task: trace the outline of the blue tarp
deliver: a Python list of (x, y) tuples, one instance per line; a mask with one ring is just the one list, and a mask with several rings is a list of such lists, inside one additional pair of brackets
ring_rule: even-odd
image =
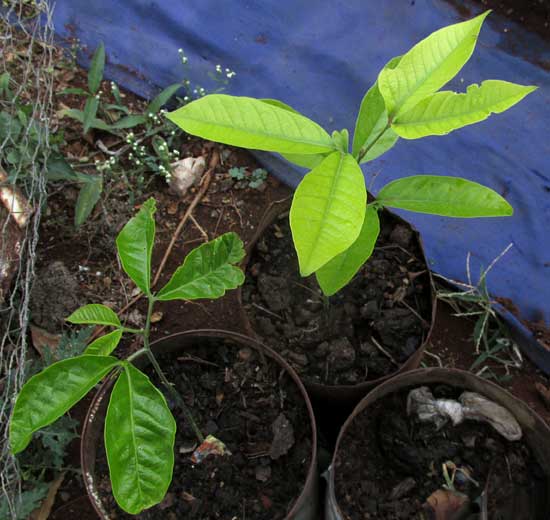
[[(463, 2), (459, 13), (452, 4), (439, 0), (330, 0), (314, 2), (305, 0), (212, 0), (168, 2), (145, 0), (57, 0), (54, 16), (55, 31), (62, 37), (78, 37), (90, 52), (103, 40), (108, 56), (107, 76), (142, 95), (149, 95), (156, 89), (186, 77), (211, 91), (219, 86), (208, 77), (217, 63), (238, 72), (227, 90), (231, 94), (275, 98), (286, 102), (329, 129), (353, 128), (360, 100), (386, 62), (438, 28), (480, 13), (480, 7)], [(367, 183), (374, 194), (391, 179), (422, 173), (462, 176), (489, 186), (505, 196), (516, 210), (512, 219), (448, 219), (402, 212), (422, 233), (431, 267), (448, 278), (465, 280), (466, 256), (471, 251), (474, 276), (512, 242), (513, 247), (495, 266), (487, 279), (492, 294), (512, 299), (525, 319), (550, 321), (550, 247), (547, 228), (550, 221), (550, 141), (547, 130), (550, 119), (550, 45), (494, 13), (486, 20), (473, 57), (449, 87), (463, 91), (466, 85), (486, 79), (502, 79), (541, 87), (518, 105), (503, 114), (445, 136), (412, 141), (401, 140), (388, 154), (364, 167)], [(262, 154), (278, 176), (294, 187), (299, 181), (303, 172)], [(183, 72), (178, 51), (181, 47), (189, 58), (189, 69)]]

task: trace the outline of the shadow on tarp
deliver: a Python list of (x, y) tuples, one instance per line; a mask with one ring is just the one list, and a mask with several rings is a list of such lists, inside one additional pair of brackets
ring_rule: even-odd
[[(107, 76), (140, 95), (151, 96), (156, 89), (184, 78), (178, 49), (183, 49), (189, 60), (186, 75), (193, 83), (211, 90), (218, 86), (208, 77), (217, 63), (238, 72), (228, 89), (228, 93), (282, 99), (329, 130), (353, 127), (360, 100), (386, 62), (438, 28), (478, 14), (481, 7), (463, 1), (460, 12), (442, 0), (387, 0), (383, 2), (358, 0), (313, 2), (305, 0), (233, 1), (212, 0), (169, 2), (138, 0), (57, 0), (54, 16), (55, 29), (61, 38), (78, 37), (85, 46), (82, 60), (85, 64), (98, 42), (104, 41), (108, 57)], [(394, 178), (423, 173), (461, 176), (488, 185), (506, 197), (515, 209), (514, 217), (503, 219), (451, 219), (401, 212), (422, 233), (431, 269), (449, 278), (464, 281), (467, 252), (480, 266), (487, 266), (510, 242), (515, 246), (492, 270), (487, 280), (493, 294), (512, 300), (525, 319), (550, 321), (550, 249), (548, 226), (550, 219), (550, 140), (547, 135), (550, 116), (550, 45), (494, 13), (486, 20), (474, 56), (448, 87), (463, 91), (468, 84), (488, 79), (502, 79), (541, 87), (517, 106), (482, 123), (461, 129), (450, 135), (413, 141), (400, 140), (385, 156), (364, 166), (368, 188), (374, 193)], [(273, 173), (285, 182), (295, 187), (305, 172), (271, 155), (257, 154)], [(532, 345), (530, 357), (546, 372), (550, 374), (550, 353)], [(520, 328), (526, 338), (532, 335), (524, 328)]]

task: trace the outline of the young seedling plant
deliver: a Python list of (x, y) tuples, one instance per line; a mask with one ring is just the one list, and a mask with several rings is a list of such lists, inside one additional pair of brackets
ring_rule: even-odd
[(444, 135), (456, 129), (484, 120), (492, 113), (501, 113), (517, 103), (536, 88), (498, 80), (486, 80), (479, 85), (471, 84), (463, 94), (440, 89), (458, 73), (471, 56), (487, 11), (476, 18), (440, 29), (418, 43), (404, 55), (393, 59), (383, 68), (374, 84), (365, 94), (358, 113), (351, 151), (347, 130), (334, 131), (331, 136), (316, 123), (280, 101), (223, 95), (206, 96), (168, 114), (168, 118), (188, 133), (230, 145), (280, 153), (288, 161), (311, 170), (301, 181), (294, 195), (290, 212), (290, 225), (302, 277), (315, 273), (323, 293), (328, 297), (344, 287), (372, 254), (379, 231), (378, 209), (387, 207), (451, 217), (499, 217), (512, 215), (513, 209), (505, 199), (492, 190), (477, 183), (456, 177), (432, 175), (417, 175), (399, 179), (389, 183), (380, 190), (376, 201), (367, 204), (367, 193), (360, 165), (376, 158), (390, 149), (399, 138), (416, 139), (432, 135)]
[[(244, 257), (243, 243), (235, 233), (227, 233), (191, 251), (164, 287), (154, 294), (151, 289), (151, 260), (155, 234), (155, 200), (150, 198), (121, 231), (116, 240), (117, 249), (123, 269), (147, 298), (148, 306), (144, 329), (133, 329), (123, 326), (116, 313), (112, 309), (100, 304), (85, 305), (69, 316), (68, 321), (74, 324), (112, 326), (113, 331), (93, 341), (82, 355), (57, 362), (31, 378), (22, 388), (15, 402), (10, 423), (10, 440), (12, 452), (19, 453), (27, 447), (34, 433), (57, 420), (78, 402), (107, 374), (116, 379), (110, 398), (104, 424), (104, 440), (114, 498), (122, 509), (131, 514), (135, 514), (158, 503), (163, 499), (172, 479), (176, 423), (163, 395), (152, 383), (147, 375), (134, 366), (133, 360), (145, 356), (162, 382), (165, 390), (181, 409), (202, 447), (205, 439), (183, 399), (163, 373), (150, 346), (151, 319), (156, 301), (214, 299), (223, 296), (227, 290), (235, 289), (244, 282), (244, 274), (237, 265)], [(122, 361), (111, 355), (121, 339), (124, 332), (143, 336), (143, 347)], [(221, 441), (210, 436), (205, 440), (215, 448), (215, 453), (223, 455), (225, 447)]]

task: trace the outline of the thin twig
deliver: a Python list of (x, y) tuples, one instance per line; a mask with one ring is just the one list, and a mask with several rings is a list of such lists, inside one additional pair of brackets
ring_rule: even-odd
[(373, 337), (375, 336), (371, 336), (371, 339), (377, 349), (385, 356), (394, 364), (398, 367), (399, 365), (390, 353), (382, 347), (378, 341)]
[(211, 175), (219, 161), (219, 155), (215, 150), (209, 164), (209, 168), (204, 177), (200, 188), (178, 225), (166, 250), (153, 280), (152, 286), (154, 287), (158, 281), (161, 275), (170, 254), (185, 224), (195, 208), (207, 191), (211, 180)]
[(198, 222), (192, 214), (188, 217), (206, 240), (207, 242), (209, 239), (208, 235), (207, 233)]
[(283, 321), (283, 318), (277, 314), (271, 311), (256, 303), (252, 303), (252, 306), (276, 318), (282, 321)]

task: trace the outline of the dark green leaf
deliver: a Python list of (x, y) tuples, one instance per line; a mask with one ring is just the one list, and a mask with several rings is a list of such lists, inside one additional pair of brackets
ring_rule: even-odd
[(89, 95), (89, 93), (85, 90), (81, 88), (66, 88), (59, 92), (59, 95)]
[(151, 264), (151, 258), (155, 235), (155, 225), (154, 214), (156, 210), (156, 204), (154, 199), (150, 198), (144, 203), (136, 216), (131, 219), (124, 227), (119, 234), (116, 240), (117, 249), (123, 269), (128, 275), (145, 294), (150, 294)]
[(11, 449), (14, 454), (23, 450), (29, 443), (34, 432), (52, 423), (67, 411), (83, 397), (112, 369), (119, 364), (119, 360), (112, 357), (90, 356), (81, 356), (75, 358), (64, 360), (50, 366), (27, 381), (18, 396), (13, 411), (10, 424), (10, 439)]
[(119, 377), (112, 392), (105, 420), (105, 443), (113, 494), (119, 506), (128, 513), (135, 514), (160, 502), (164, 497), (171, 482), (174, 462), (174, 448), (176, 424), (164, 397), (150, 381), (148, 377), (130, 364), (125, 364), (124, 370)]
[(89, 176), (89, 181), (83, 184), (79, 192), (79, 193), (75, 209), (75, 226), (78, 227), (84, 223), (91, 213), (100, 198), (103, 186), (101, 174), (96, 176)]
[(67, 319), (68, 322), (75, 324), (93, 324), (120, 327), (121, 323), (116, 313), (110, 308), (101, 304), (88, 304), (74, 311)]
[[(63, 116), (69, 117), (78, 121), (82, 124), (84, 124), (84, 112), (80, 110), (74, 109), (67, 109), (63, 111)], [(98, 118), (93, 118), (90, 123), (90, 128), (94, 128), (106, 131), (111, 131), (111, 127), (105, 122)]]
[(93, 124), (96, 119), (97, 110), (99, 106), (99, 99), (95, 96), (90, 96), (86, 101), (83, 113), (83, 129), (84, 133), (88, 132), (90, 128), (92, 128)]
[(88, 86), (89, 90), (92, 94), (96, 94), (99, 89), (103, 77), (105, 62), (105, 51), (103, 41), (96, 50), (94, 54), (90, 64), (90, 68), (88, 74)]
[(171, 85), (167, 87), (158, 94), (151, 102), (147, 108), (146, 111), (147, 114), (154, 114), (158, 113), (161, 108), (171, 99), (182, 86), (181, 82)]
[(115, 130), (118, 129), (122, 129), (133, 128), (146, 122), (146, 117), (142, 115), (136, 114), (132, 114), (134, 115), (129, 115), (118, 120), (117, 122), (110, 125), (110, 128)]
[(58, 181), (62, 180), (69, 181), (78, 181), (78, 176), (66, 159), (61, 154), (53, 152), (48, 158), (46, 165), (46, 176), (49, 181)]
[(230, 232), (196, 248), (185, 258), (184, 262), (175, 272), (171, 279), (157, 294), (156, 298), (163, 301), (167, 300), (182, 299), (190, 300), (205, 298), (213, 299), (223, 296), (227, 290), (234, 289), (242, 284), (244, 280), (244, 273), (233, 264), (239, 263), (244, 257), (244, 246), (237, 234)]

